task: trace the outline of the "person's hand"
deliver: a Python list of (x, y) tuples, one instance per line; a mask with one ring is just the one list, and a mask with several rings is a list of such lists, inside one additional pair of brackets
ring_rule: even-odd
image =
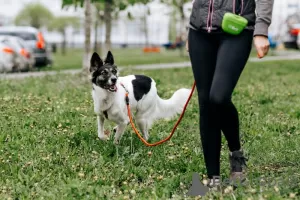
[(254, 39), (254, 44), (256, 48), (257, 52), (257, 56), (260, 58), (262, 58), (267, 55), (269, 50), (270, 44), (268, 38), (265, 36), (255, 36)]
[(189, 52), (188, 43), (188, 39), (186, 42), (186, 51)]

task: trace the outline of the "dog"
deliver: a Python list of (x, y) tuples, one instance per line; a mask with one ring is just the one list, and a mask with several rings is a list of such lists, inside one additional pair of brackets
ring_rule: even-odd
[(159, 97), (157, 93), (156, 82), (150, 77), (143, 75), (135, 75), (119, 76), (119, 70), (115, 63), (113, 54), (109, 50), (104, 62), (96, 52), (94, 52), (90, 60), (90, 78), (92, 85), (92, 96), (94, 104), (94, 111), (97, 116), (98, 132), (98, 137), (102, 140), (107, 140), (108, 136), (104, 132), (104, 120), (110, 120), (118, 125), (113, 130), (115, 134), (114, 140), (114, 144), (119, 144), (121, 138), (127, 126), (130, 122), (125, 99), (126, 90), (128, 91), (129, 103), (131, 110), (134, 115), (135, 120), (145, 140), (149, 140), (149, 131), (154, 121), (161, 119), (170, 119), (182, 112), (185, 104), (191, 92), (191, 89), (182, 88), (176, 91), (170, 99), (166, 100)]

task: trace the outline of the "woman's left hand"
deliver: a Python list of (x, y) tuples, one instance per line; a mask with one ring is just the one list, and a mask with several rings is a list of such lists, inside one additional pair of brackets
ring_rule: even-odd
[(265, 36), (255, 36), (254, 39), (254, 44), (256, 48), (258, 57), (261, 58), (262, 58), (267, 55), (269, 50), (270, 44), (268, 38)]

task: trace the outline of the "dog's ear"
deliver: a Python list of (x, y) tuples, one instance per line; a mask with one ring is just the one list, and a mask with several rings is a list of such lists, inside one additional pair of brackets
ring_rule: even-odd
[(91, 58), (90, 63), (90, 72), (96, 71), (97, 69), (103, 66), (103, 62), (99, 55), (97, 54), (99, 53), (94, 52)]
[(111, 64), (112, 66), (114, 63), (114, 58), (111, 52), (112, 51), (108, 51), (106, 58), (104, 62), (107, 63)]

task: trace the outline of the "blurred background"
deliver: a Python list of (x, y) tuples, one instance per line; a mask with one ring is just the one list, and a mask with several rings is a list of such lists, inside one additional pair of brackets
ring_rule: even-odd
[[(4, 73), (13, 72), (21, 72), (41, 70), (87, 69), (90, 53), (96, 51), (104, 57), (108, 49), (112, 50), (119, 57), (118, 65), (131, 65), (188, 61), (188, 56), (184, 48), (186, 37), (186, 27), (192, 7), (191, 0), (134, 0), (128, 1), (122, 0), (16, 0), (0, 0), (0, 45), (2, 49), (0, 57), (0, 71)], [(269, 37), (272, 49), (277, 52), (298, 53), (300, 45), (300, 0), (275, 0), (272, 24), (270, 28)]]

